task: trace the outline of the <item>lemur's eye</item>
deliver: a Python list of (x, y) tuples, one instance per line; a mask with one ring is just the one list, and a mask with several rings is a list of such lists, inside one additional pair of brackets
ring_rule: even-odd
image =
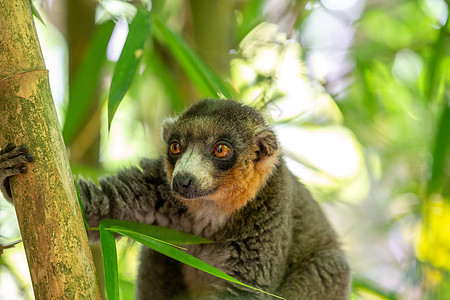
[(221, 143), (219, 143), (215, 145), (214, 150), (214, 155), (219, 158), (225, 158), (229, 156), (230, 155), (232, 151), (231, 147)]
[(177, 142), (172, 142), (170, 148), (170, 150), (173, 155), (177, 155), (181, 153), (181, 145)]

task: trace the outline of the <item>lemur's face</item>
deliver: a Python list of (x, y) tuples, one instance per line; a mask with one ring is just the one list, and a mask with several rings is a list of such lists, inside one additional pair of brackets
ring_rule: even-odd
[(193, 199), (210, 195), (218, 189), (218, 179), (223, 176), (237, 163), (238, 151), (229, 138), (220, 137), (192, 140), (174, 136), (170, 139), (167, 156), (169, 162), (173, 167), (171, 187), (174, 192), (180, 197), (187, 199)]
[(173, 196), (183, 202), (188, 206), (196, 206), (195, 202), (212, 201), (225, 210), (230, 212), (242, 206), (254, 197), (272, 171), (277, 157), (276, 153), (278, 148), (275, 135), (265, 124), (260, 114), (253, 109), (241, 105), (233, 101), (215, 100), (203, 100), (190, 108), (177, 119), (165, 123), (163, 127), (163, 137), (167, 146), (167, 155), (166, 170), (169, 183)]

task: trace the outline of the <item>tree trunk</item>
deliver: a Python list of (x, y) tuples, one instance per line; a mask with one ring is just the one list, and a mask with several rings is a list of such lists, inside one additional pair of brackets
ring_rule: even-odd
[(10, 182), (16, 211), (25, 249), (36, 299), (101, 299), (86, 235), (77, 199), (69, 164), (49, 86), (48, 72), (45, 68), (29, 5), (27, 0), (0, 0), (0, 146), (10, 141), (20, 144), (27, 144), (36, 161), (29, 165), (28, 174), (13, 177)]

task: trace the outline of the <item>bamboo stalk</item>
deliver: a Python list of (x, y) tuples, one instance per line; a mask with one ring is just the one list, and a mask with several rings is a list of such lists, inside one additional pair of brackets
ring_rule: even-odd
[(0, 0), (0, 145), (4, 145), (8, 142), (14, 142), (18, 145), (27, 144), (36, 161), (29, 165), (29, 173), (13, 177), (10, 181), (16, 211), (22, 236), (36, 299), (101, 299), (91, 255), (77, 199), (67, 155), (50, 90), (49, 82), (28, 1), (24, 0)]

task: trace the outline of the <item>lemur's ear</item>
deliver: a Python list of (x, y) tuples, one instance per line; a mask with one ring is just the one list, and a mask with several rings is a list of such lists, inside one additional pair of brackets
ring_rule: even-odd
[(167, 141), (169, 133), (170, 127), (176, 122), (177, 118), (168, 118), (164, 120), (162, 124), (162, 128), (161, 133), (162, 131), (162, 137), (164, 141)]
[(259, 149), (257, 152), (259, 160), (260, 159), (261, 159), (268, 156), (272, 156), (278, 149), (278, 142), (275, 133), (271, 130), (263, 130), (263, 131), (259, 133), (256, 139), (257, 145)]

